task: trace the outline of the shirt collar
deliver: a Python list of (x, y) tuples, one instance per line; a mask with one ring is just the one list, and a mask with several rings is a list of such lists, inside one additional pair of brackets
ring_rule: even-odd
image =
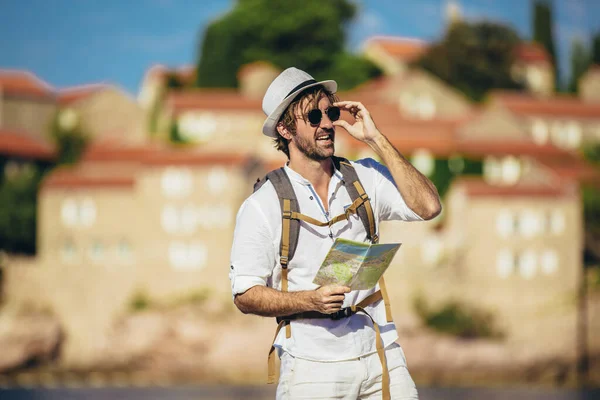
[[(289, 163), (285, 163), (284, 169), (288, 175), (290, 179), (301, 184), (306, 186), (311, 185), (310, 181), (303, 177), (298, 173), (289, 167)], [(343, 177), (341, 173), (338, 169), (336, 169), (332, 159), (330, 158), (331, 161), (333, 166), (333, 172), (334, 170), (333, 176), (334, 176), (341, 181), (343, 180)]]

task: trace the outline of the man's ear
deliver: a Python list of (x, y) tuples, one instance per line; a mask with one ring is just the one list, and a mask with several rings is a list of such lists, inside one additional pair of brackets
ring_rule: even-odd
[(285, 126), (284, 124), (280, 122), (280, 123), (277, 124), (276, 128), (279, 134), (284, 138), (291, 141), (292, 135), (289, 131)]

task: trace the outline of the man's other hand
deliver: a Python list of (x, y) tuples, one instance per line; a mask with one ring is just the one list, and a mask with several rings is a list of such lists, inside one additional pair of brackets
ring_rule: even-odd
[(349, 293), (351, 290), (348, 286), (328, 285), (324, 285), (312, 292), (311, 300), (313, 305), (314, 310), (326, 314), (331, 314), (339, 311), (342, 307), (345, 293)]

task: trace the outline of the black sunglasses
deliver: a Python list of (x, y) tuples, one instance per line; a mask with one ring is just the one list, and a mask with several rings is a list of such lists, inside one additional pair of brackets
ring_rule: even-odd
[[(323, 116), (323, 112), (319, 109), (313, 109), (308, 112), (307, 115), (309, 121), (311, 125), (318, 125), (321, 123)], [(327, 108), (326, 113), (328, 117), (332, 122), (337, 121), (340, 117), (340, 108), (335, 106)]]

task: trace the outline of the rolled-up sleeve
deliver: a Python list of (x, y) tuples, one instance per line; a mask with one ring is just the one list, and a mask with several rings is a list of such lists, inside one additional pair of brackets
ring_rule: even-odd
[(257, 285), (266, 286), (267, 282), (273, 271), (276, 257), (273, 247), (273, 236), (266, 217), (256, 202), (251, 197), (244, 202), (237, 214), (231, 253), (229, 277), (231, 282), (232, 295), (240, 294)]

